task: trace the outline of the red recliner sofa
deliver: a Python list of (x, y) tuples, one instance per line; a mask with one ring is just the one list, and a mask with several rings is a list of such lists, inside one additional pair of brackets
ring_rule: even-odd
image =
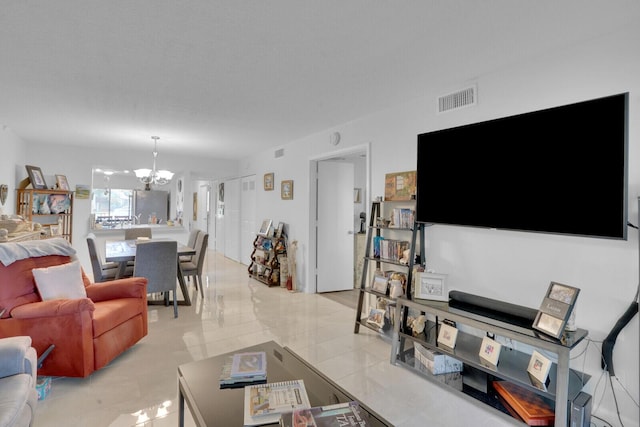
[(148, 334), (146, 279), (138, 277), (102, 283), (91, 283), (87, 276), (82, 272), (87, 298), (42, 300), (38, 293), (32, 272), (34, 268), (50, 267), (70, 262), (70, 256), (48, 255), (21, 259), (6, 266), (0, 262), (0, 311), (4, 310), (0, 320), (0, 337), (28, 335), (32, 338), (32, 345), (40, 356), (52, 345), (56, 346), (38, 370), (38, 375), (57, 376), (85, 377), (106, 365)]

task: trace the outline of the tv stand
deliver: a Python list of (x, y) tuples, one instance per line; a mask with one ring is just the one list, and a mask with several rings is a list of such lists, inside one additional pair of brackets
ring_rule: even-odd
[[(449, 303), (423, 300), (419, 302), (400, 296), (397, 300), (397, 305), (391, 353), (391, 363), (405, 367), (444, 387), (452, 388), (441, 383), (432, 375), (422, 373), (414, 368), (414, 342), (424, 347), (456, 358), (473, 371), (487, 377), (487, 382), (492, 379), (509, 381), (536, 393), (550, 401), (555, 403), (555, 426), (566, 426), (569, 409), (568, 402), (574, 399), (589, 379), (589, 375), (569, 369), (570, 351), (589, 334), (585, 329), (579, 329), (574, 332), (566, 332), (560, 341), (533, 330), (520, 327), (511, 327), (503, 322), (488, 318), (483, 318), (476, 315), (451, 308)], [(530, 379), (527, 370), (531, 353), (524, 350), (531, 347), (547, 354), (551, 353), (557, 356), (557, 361), (552, 364), (549, 375), (550, 382), (544, 390), (535, 386)], [(482, 337), (492, 333), (503, 345), (498, 365), (494, 367), (487, 366), (479, 357)], [(455, 349), (449, 349), (436, 342), (440, 326), (445, 319), (456, 322), (458, 333)], [(407, 324), (408, 312), (425, 315), (426, 321), (424, 332), (415, 337)], [(486, 405), (480, 400), (463, 392), (463, 395), (478, 405)], [(483, 392), (482, 400), (491, 399), (489, 393)]]

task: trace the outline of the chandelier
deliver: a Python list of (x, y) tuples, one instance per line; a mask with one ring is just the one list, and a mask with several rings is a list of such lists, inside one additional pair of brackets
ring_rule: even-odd
[(150, 184), (159, 185), (164, 185), (170, 182), (174, 174), (167, 170), (156, 170), (156, 161), (158, 153), (157, 148), (157, 142), (160, 138), (157, 136), (151, 136), (155, 143), (153, 154), (153, 169), (137, 169), (133, 171), (141, 182), (145, 184), (145, 190), (150, 190)]

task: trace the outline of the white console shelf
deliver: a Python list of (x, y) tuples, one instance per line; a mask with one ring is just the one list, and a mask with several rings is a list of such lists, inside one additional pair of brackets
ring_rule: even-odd
[[(433, 376), (425, 375), (414, 369), (413, 358), (414, 341), (427, 348), (453, 357), (463, 362), (464, 365), (485, 373), (490, 378), (512, 382), (555, 402), (555, 426), (565, 426), (569, 409), (569, 401), (573, 400), (591, 376), (569, 369), (570, 351), (588, 335), (587, 330), (579, 329), (574, 332), (565, 332), (560, 341), (556, 340), (534, 330), (511, 325), (506, 323), (450, 307), (447, 302), (425, 301), (416, 301), (401, 297), (397, 299), (397, 306), (391, 354), (391, 363), (406, 367), (440, 384)], [(552, 366), (549, 375), (550, 381), (544, 390), (535, 386), (530, 379), (527, 372), (530, 354), (521, 349), (531, 347), (546, 354), (551, 353), (557, 357)], [(514, 344), (509, 346), (503, 345), (498, 365), (494, 367), (483, 362), (479, 356), (482, 338), (488, 333)], [(449, 349), (438, 344), (437, 339), (440, 326), (445, 319), (455, 322), (459, 330), (455, 348)], [(424, 314), (427, 320), (424, 332), (414, 337), (406, 323), (408, 311)], [(476, 398), (468, 397), (475, 403), (484, 404)]]

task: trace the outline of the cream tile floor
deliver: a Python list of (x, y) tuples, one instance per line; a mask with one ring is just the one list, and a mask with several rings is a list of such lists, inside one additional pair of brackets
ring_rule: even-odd
[[(390, 344), (368, 330), (353, 334), (354, 310), (320, 295), (288, 292), (279, 288), (271, 288), (247, 278), (246, 267), (212, 252), (208, 256), (204, 299), (191, 287), (193, 306), (179, 308), (179, 317), (174, 320), (172, 307), (149, 306), (149, 335), (106, 367), (86, 378), (54, 378), (50, 395), (38, 405), (36, 427), (82, 426), (109, 427), (150, 426), (159, 427), (176, 426), (178, 422), (177, 381), (177, 367), (181, 364), (240, 349), (247, 346), (270, 340), (289, 347), (396, 426), (476, 426), (497, 427), (517, 424), (507, 420), (489, 408), (482, 408), (415, 375), (407, 370), (389, 363)], [(193, 421), (187, 409), (186, 426), (194, 426)]]

